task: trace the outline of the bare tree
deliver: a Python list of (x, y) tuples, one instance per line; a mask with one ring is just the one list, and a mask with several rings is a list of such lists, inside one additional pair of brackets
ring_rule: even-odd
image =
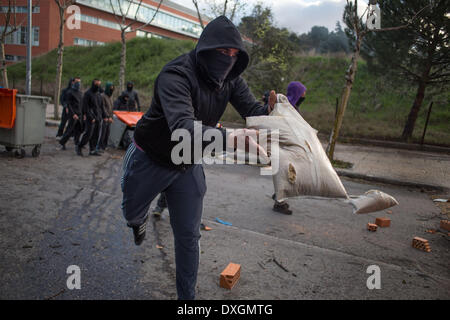
[[(227, 0), (223, 1), (217, 0), (209, 0), (204, 2), (206, 6), (205, 10), (209, 16), (216, 17), (223, 15), (227, 17), (232, 21), (235, 19), (237, 14), (245, 9), (247, 4), (242, 0)], [(202, 20), (200, 11), (199, 6), (199, 2), (196, 0), (192, 0), (197, 12), (202, 28), (205, 28)]]
[(199, 9), (198, 2), (197, 0), (192, 0), (193, 3), (196, 9), (197, 13), (201, 28), (204, 29), (204, 25), (201, 14)]
[(410, 25), (415, 18), (428, 6), (425, 7), (415, 14), (413, 18), (405, 25), (393, 27), (374, 29), (367, 28), (367, 23), (363, 23), (363, 17), (367, 12), (367, 20), (371, 14), (369, 6), (372, 4), (376, 4), (377, 1), (370, 1), (367, 8), (360, 17), (358, 13), (358, 0), (351, 1), (347, 0), (347, 4), (344, 13), (344, 20), (348, 26), (352, 29), (353, 33), (354, 49), (350, 64), (345, 74), (345, 84), (342, 91), (341, 96), (336, 114), (334, 126), (331, 133), (329, 143), (327, 147), (327, 154), (330, 160), (333, 160), (334, 154), (335, 146), (343, 120), (344, 114), (347, 107), (351, 92), (357, 69), (357, 61), (360, 55), (361, 44), (365, 36), (370, 32), (379, 32), (397, 30), (405, 28)]
[(59, 19), (60, 19), (59, 30), (59, 38), (57, 56), (56, 74), (54, 94), (53, 100), (54, 102), (54, 119), (59, 120), (59, 98), (61, 90), (61, 82), (63, 67), (64, 43), (64, 26), (66, 22), (66, 18), (65, 13), (67, 8), (75, 3), (76, 0), (54, 0), (58, 7)]
[[(4, 17), (2, 19), (5, 23), (1, 31), (0, 36), (0, 56), (1, 62), (0, 68), (1, 70), (2, 86), (8, 89), (9, 85), (7, 73), (6, 57), (5, 50), (5, 44), (7, 37), (16, 32), (20, 29), (23, 24), (27, 19), (26, 15), (19, 21), (17, 17), (17, 11), (16, 0), (8, 0), (8, 3), (6, 11), (0, 9), (0, 14)], [(33, 7), (38, 6), (40, 1), (38, 0)]]
[[(131, 32), (135, 32), (141, 30), (145, 27), (152, 23), (158, 12), (163, 1), (164, 0), (160, 0), (158, 5), (152, 17), (144, 24), (138, 27), (134, 28), (133, 27), (136, 23), (138, 18), (138, 14), (142, 4), (142, 0), (140, 0), (136, 8), (136, 3), (129, 0), (109, 0), (111, 9), (112, 9), (115, 18), (120, 27), (121, 35), (121, 47), (119, 75), (119, 87), (120, 91), (125, 90), (126, 62), (126, 34)], [(130, 14), (130, 11), (134, 4), (134, 15)], [(134, 18), (131, 21), (129, 18), (130, 16)], [(126, 7), (126, 10), (123, 9)]]

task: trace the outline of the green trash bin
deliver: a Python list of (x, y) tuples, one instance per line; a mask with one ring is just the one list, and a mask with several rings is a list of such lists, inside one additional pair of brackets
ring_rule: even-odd
[(32, 152), (32, 157), (39, 157), (41, 146), (43, 144), (45, 133), (46, 108), (51, 98), (47, 97), (26, 95), (16, 95), (16, 115), (14, 127), (11, 129), (0, 128), (0, 145), (4, 145), (9, 152), (16, 149), (15, 153), (16, 157), (21, 158), (25, 157), (25, 151), (24, 147), (33, 147)]

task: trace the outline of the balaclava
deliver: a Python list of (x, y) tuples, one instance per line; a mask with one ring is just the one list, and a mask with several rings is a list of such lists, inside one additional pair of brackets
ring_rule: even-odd
[(91, 88), (93, 92), (98, 92), (100, 88), (100, 85), (99, 84), (95, 84), (95, 79), (94, 81), (93, 79)]
[(213, 82), (221, 88), (223, 84), (230, 71), (234, 68), (233, 67), (237, 60), (237, 56), (232, 57), (224, 54), (214, 49), (208, 51), (203, 54), (203, 61), (205, 65), (206, 71)]
[(105, 94), (110, 97), (111, 97), (114, 90), (114, 86), (111, 82), (107, 82), (105, 88)]
[(77, 81), (73, 83), (72, 86), (73, 89), (78, 91), (79, 89), (80, 91), (81, 83), (80, 81)]
[(132, 83), (131, 81), (127, 83), (127, 91), (130, 92), (133, 90), (133, 81)]

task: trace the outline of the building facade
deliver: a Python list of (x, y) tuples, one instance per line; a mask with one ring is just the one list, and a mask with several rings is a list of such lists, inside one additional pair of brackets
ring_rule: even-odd
[[(74, 10), (65, 12), (67, 21), (64, 27), (64, 46), (78, 45), (83, 46), (102, 45), (108, 42), (121, 40), (121, 24), (122, 20), (120, 6), (125, 16), (125, 25), (133, 21), (132, 31), (126, 33), (126, 38), (130, 39), (134, 37), (149, 37), (183, 39), (197, 41), (202, 31), (198, 17), (197, 12), (167, 0), (163, 0), (157, 13), (155, 12), (160, 1), (142, 0), (140, 7), (139, 0), (76, 0)], [(32, 49), (32, 56), (38, 56), (57, 48), (59, 40), (59, 14), (58, 7), (53, 0), (40, 0), (38, 6), (33, 8), (32, 22), (33, 26)], [(16, 0), (16, 22), (22, 26), (15, 32), (8, 36), (5, 42), (6, 61), (11, 62), (25, 60), (26, 52), (27, 26), (27, 0)], [(0, 30), (5, 27), (5, 14), (0, 14)], [(0, 10), (5, 13), (9, 7), (0, 4)], [(203, 22), (207, 21), (207, 18), (202, 17)], [(8, 3), (2, 0), (1, 4)]]

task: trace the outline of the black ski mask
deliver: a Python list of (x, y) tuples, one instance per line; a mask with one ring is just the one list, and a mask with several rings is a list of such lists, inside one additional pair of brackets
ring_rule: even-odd
[(237, 56), (232, 57), (215, 50), (211, 50), (203, 55), (204, 64), (207, 72), (212, 81), (221, 88), (225, 80), (230, 72), (233, 68), (237, 60)]
[(80, 88), (80, 82), (78, 81), (76, 82), (74, 82), (72, 86), (73, 89), (78, 91)]
[(127, 85), (127, 91), (130, 92), (133, 90), (133, 84), (129, 82)]
[(301, 103), (305, 100), (305, 97), (300, 97), (296, 104), (297, 107), (299, 107)]
[(98, 92), (100, 89), (100, 85), (98, 84), (93, 83), (92, 86), (92, 91), (94, 92)]

